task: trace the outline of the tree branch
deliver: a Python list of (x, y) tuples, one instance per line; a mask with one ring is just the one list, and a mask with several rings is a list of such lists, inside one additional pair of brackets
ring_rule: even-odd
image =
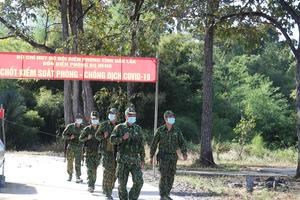
[(245, 12), (233, 13), (228, 15), (222, 16), (216, 24), (219, 23), (220, 23), (230, 18), (235, 17), (243, 17), (250, 16), (248, 17), (254, 16), (261, 17), (271, 22), (273, 26), (279, 29), (280, 31), (284, 36), (288, 45), (289, 45), (294, 55), (297, 55), (298, 51), (294, 45), (294, 44), (291, 38), (288, 34), (286, 30), (276, 19), (271, 16), (261, 12), (254, 11), (252, 12)]
[(1, 16), (0, 18), (0, 22), (10, 30), (14, 32), (15, 36), (19, 37), (20, 38), (26, 42), (28, 43), (35, 48), (43, 50), (50, 53), (54, 53), (55, 51), (55, 49), (42, 44), (40, 44), (35, 41), (20, 31), (16, 28), (14, 27), (10, 24), (4, 19)]
[(0, 40), (4, 40), (12, 37), (15, 37), (15, 35), (8, 35), (6, 36), (0, 37)]
[(48, 36), (48, 26), (49, 18), (49, 14), (46, 10), (46, 20), (44, 32), (45, 36), (44, 34), (44, 43), (43, 43), (45, 46)]
[(94, 7), (95, 5), (95, 3), (91, 3), (93, 4), (90, 4), (88, 8), (85, 10), (81, 16), (79, 16), (76, 22), (77, 24), (79, 21), (80, 20), (83, 18), (84, 18), (84, 17), (88, 12), (88, 11)]
[(295, 21), (298, 25), (299, 27), (300, 23), (300, 17), (296, 11), (286, 2), (283, 0), (278, 0), (280, 5), (286, 10), (288, 14), (290, 14)]

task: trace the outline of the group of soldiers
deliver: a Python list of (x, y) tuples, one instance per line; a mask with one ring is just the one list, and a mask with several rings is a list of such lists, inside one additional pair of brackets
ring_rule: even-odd
[[(143, 175), (142, 170), (145, 164), (145, 157), (144, 140), (142, 128), (136, 124), (136, 112), (134, 107), (128, 107), (125, 111), (125, 122), (117, 124), (119, 116), (119, 111), (115, 108), (110, 108), (108, 114), (108, 119), (100, 123), (98, 112), (94, 111), (91, 114), (90, 125), (84, 126), (83, 119), (81, 115), (76, 116), (75, 122), (68, 125), (62, 133), (63, 138), (68, 142), (67, 150), (66, 154), (67, 158), (67, 165), (68, 181), (72, 181), (73, 169), (73, 164), (75, 159), (76, 183), (81, 183), (81, 166), (82, 146), (84, 143), (86, 160), (88, 191), (94, 192), (98, 166), (102, 159), (103, 173), (102, 191), (108, 200), (113, 199), (112, 192), (116, 179), (118, 179), (118, 194), (120, 200), (137, 200), (143, 185)], [(165, 111), (164, 116), (165, 124), (157, 129), (150, 149), (150, 163), (153, 164), (153, 158), (158, 147), (157, 161), (161, 175), (159, 185), (161, 200), (167, 200), (171, 199), (169, 196), (174, 181), (174, 177), (176, 170), (176, 165), (178, 158), (176, 149), (180, 148), (185, 161), (187, 158), (187, 151), (185, 142), (181, 130), (175, 125), (175, 114), (171, 111)], [(133, 183), (132, 187), (128, 193), (126, 188), (128, 180), (129, 174), (131, 174)]]

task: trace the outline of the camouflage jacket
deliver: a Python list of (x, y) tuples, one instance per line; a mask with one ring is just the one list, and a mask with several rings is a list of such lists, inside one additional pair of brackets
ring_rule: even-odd
[[(63, 132), (62, 135), (63, 139), (68, 140), (69, 145), (67, 146), (72, 147), (81, 147), (82, 145), (83, 144), (79, 141), (79, 137), (84, 127), (83, 125), (80, 125), (80, 127), (77, 127), (74, 122), (70, 124), (69, 123)], [(73, 136), (74, 134), (75, 138), (71, 139), (70, 138), (72, 134)]]
[[(97, 153), (98, 151), (99, 141), (95, 138), (95, 134), (98, 128), (99, 127), (93, 128), (92, 125), (89, 125), (85, 127), (80, 135), (79, 139), (81, 142), (85, 142), (86, 151), (89, 152), (93, 152)], [(88, 139), (88, 136), (91, 135), (92, 135), (92, 137), (89, 141)]]
[[(125, 122), (124, 123), (118, 124), (114, 129), (110, 138), (111, 143), (118, 146), (117, 160), (118, 162), (129, 163), (133, 163), (137, 164), (142, 161), (143, 162), (144, 162), (145, 156), (144, 141), (142, 133), (142, 129), (139, 125), (134, 124), (130, 126)], [(123, 140), (123, 135), (128, 132), (129, 133), (129, 137), (127, 140)]]
[(165, 124), (157, 129), (151, 146), (150, 149), (150, 157), (152, 158), (154, 155), (158, 146), (160, 156), (161, 155), (165, 155), (165, 156), (174, 154), (177, 159), (177, 155), (176, 151), (179, 147), (180, 148), (183, 155), (186, 155), (187, 153), (186, 143), (184, 139), (181, 131), (178, 127), (174, 126), (168, 132), (168, 130)]
[[(105, 122), (100, 123), (99, 127), (95, 134), (96, 139), (100, 141), (101, 145), (100, 147), (100, 151), (103, 153), (113, 153), (114, 151), (114, 146), (110, 141), (109, 139), (113, 130), (115, 126), (108, 120), (104, 121)], [(104, 133), (107, 132), (108, 132), (108, 137), (106, 138), (104, 138)]]

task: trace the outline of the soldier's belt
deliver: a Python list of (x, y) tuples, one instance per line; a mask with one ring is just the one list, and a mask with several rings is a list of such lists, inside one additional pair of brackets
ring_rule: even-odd
[(140, 163), (140, 158), (139, 154), (128, 154), (124, 155), (118, 155), (118, 159), (117, 157), (118, 162), (125, 163), (136, 164)]

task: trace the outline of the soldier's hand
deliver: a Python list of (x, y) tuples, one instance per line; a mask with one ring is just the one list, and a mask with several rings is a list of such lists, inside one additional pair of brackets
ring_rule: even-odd
[(185, 160), (187, 160), (187, 155), (183, 155), (183, 160), (187, 161)]
[(141, 169), (144, 169), (145, 162), (143, 160), (141, 163)]
[(88, 140), (92, 139), (92, 135), (90, 133), (88, 136)]
[(129, 137), (129, 133), (127, 131), (123, 136), (123, 138), (122, 136), (123, 140), (127, 140)]
[(108, 136), (108, 132), (106, 132), (108, 131), (104, 132), (104, 138), (107, 138)]
[(76, 137), (72, 134), (70, 137), (71, 140), (75, 138)]

